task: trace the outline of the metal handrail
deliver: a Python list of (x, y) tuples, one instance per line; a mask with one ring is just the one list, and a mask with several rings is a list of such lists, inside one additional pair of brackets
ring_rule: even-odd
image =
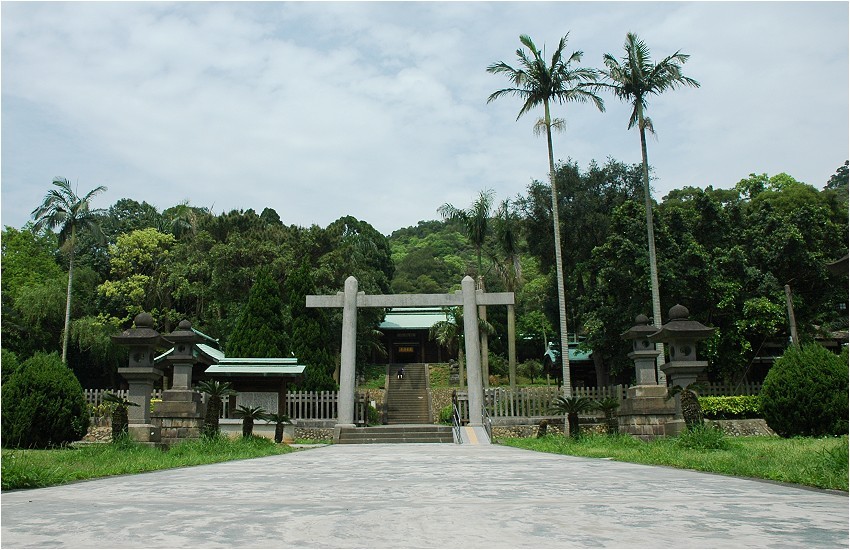
[(459, 410), (456, 402), (452, 404), (453, 410), (452, 421), (453, 427), (454, 439), (457, 444), (462, 444), (461, 427), (461, 419)]
[(485, 406), (482, 405), (482, 416), (484, 427), (491, 442), (492, 442), (492, 426), (493, 422), (491, 417)]

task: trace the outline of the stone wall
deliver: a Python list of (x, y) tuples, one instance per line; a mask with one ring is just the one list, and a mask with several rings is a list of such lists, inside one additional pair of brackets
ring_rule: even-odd
[(334, 428), (303, 427), (295, 426), (295, 440), (314, 440), (318, 441), (323, 440), (333, 440), (334, 434)]
[(707, 426), (717, 427), (723, 430), (724, 434), (728, 436), (775, 436), (776, 434), (767, 424), (764, 419), (739, 419), (735, 420), (705, 420)]
[(452, 404), (452, 392), (458, 388), (448, 387), (443, 387), (439, 388), (430, 388), (431, 402), (432, 422), (439, 422), (439, 414), (441, 409)]

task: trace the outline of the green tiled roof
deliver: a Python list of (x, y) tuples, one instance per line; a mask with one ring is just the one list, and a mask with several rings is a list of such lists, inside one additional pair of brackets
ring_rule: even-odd
[(208, 367), (205, 371), (206, 374), (224, 376), (257, 376), (261, 377), (288, 376), (296, 376), (302, 374), (306, 367), (303, 365), (275, 365), (264, 363), (260, 364), (254, 363), (247, 363), (236, 365), (229, 365), (219, 364)]
[(435, 323), (447, 320), (447, 315), (444, 311), (437, 309), (394, 309), (387, 312), (384, 322), (381, 323), (380, 329), (399, 330), (413, 330), (430, 329)]

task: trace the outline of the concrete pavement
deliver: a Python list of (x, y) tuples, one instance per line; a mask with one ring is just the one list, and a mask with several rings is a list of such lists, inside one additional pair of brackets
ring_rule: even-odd
[(393, 445), (340, 445), (304, 450), (286, 455), (90, 481), (58, 487), (5, 493), (0, 500), (0, 545), (4, 548), (46, 547), (79, 548), (605, 548), (848, 548), (848, 497), (844, 495), (689, 471), (538, 453), (494, 445), (398, 444)]

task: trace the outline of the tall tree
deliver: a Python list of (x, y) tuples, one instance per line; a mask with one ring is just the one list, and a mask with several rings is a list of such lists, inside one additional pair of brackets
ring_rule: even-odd
[(71, 300), (74, 270), (74, 258), (77, 234), (82, 230), (88, 229), (98, 232), (97, 217), (101, 211), (91, 209), (90, 202), (94, 197), (107, 189), (104, 185), (90, 191), (82, 197), (78, 196), (68, 180), (63, 178), (55, 178), (52, 183), (56, 188), (49, 191), (39, 207), (33, 210), (34, 230), (39, 231), (45, 228), (54, 229), (59, 227), (59, 244), (67, 250), (69, 259), (69, 267), (62, 351), (62, 360), (67, 366), (67, 353), (70, 331)]
[[(628, 128), (638, 126), (641, 145), (645, 208), (649, 253), (650, 275), (654, 324), (659, 327), (662, 323), (655, 244), (652, 215), (652, 202), (649, 183), (649, 170), (645, 132), (655, 133), (651, 119), (646, 114), (648, 97), (682, 86), (699, 87), (699, 82), (683, 75), (681, 69), (689, 56), (678, 51), (672, 55), (653, 65), (648, 46), (633, 33), (628, 33), (624, 44), (625, 54), (620, 62), (610, 54), (605, 54), (603, 60), (606, 67), (602, 72), (610, 82), (605, 84), (617, 97), (632, 104), (633, 108), (629, 121)], [(664, 361), (663, 346), (659, 344), (662, 352), (658, 359), (659, 365)], [(659, 382), (663, 381), (663, 374), (658, 371)]]
[[(444, 220), (448, 220), (460, 222), (468, 238), (476, 249), (478, 270), (477, 277), (479, 289), (484, 290), (484, 279), (482, 259), (483, 247), (487, 236), (491, 211), (493, 203), (494, 190), (487, 189), (480, 192), (478, 197), (469, 208), (465, 210), (457, 208), (448, 203), (441, 206), (438, 210)], [(487, 333), (483, 332), (480, 336), (481, 366), (484, 387), (489, 387), (489, 346)], [(486, 306), (479, 306), (479, 317), (486, 322), (487, 317)]]
[(520, 35), (520, 41), (530, 54), (521, 48), (516, 50), (519, 66), (515, 68), (503, 62), (494, 63), (487, 68), (488, 73), (505, 74), (515, 86), (499, 90), (489, 96), (488, 103), (505, 95), (517, 96), (525, 101), (516, 119), (542, 104), (544, 108), (544, 117), (542, 121), (546, 131), (552, 201), (552, 208), (558, 290), (560, 326), (562, 368), (564, 375), (564, 391), (566, 396), (572, 395), (569, 369), (566, 301), (561, 247), (552, 135), (553, 121), (550, 110), (550, 103), (592, 102), (600, 111), (604, 111), (603, 101), (595, 92), (599, 73), (593, 68), (570, 67), (574, 63), (579, 63), (584, 52), (576, 51), (568, 58), (563, 58), (568, 34), (560, 40), (549, 65), (528, 35)]
[(306, 296), (318, 293), (309, 265), (305, 263), (288, 274), (284, 287), (286, 310), (285, 320), (290, 328), (291, 351), (306, 368), (302, 389), (313, 391), (333, 391), (338, 389), (338, 385), (333, 376), (336, 363), (332, 352), (333, 344), (327, 329), (324, 312), (319, 308), (306, 308)]
[(226, 348), (229, 355), (239, 357), (263, 357), (272, 358), (289, 356), (287, 338), (284, 322), (284, 304), (278, 283), (273, 279), (270, 269), (266, 267), (260, 269), (249, 294), (247, 302), (227, 342)]
[[(511, 208), (509, 200), (504, 200), (500, 206), (495, 219), (495, 230), (497, 247), (501, 257), (494, 255), (492, 259), (495, 267), (503, 281), (508, 292), (515, 292), (522, 281), (522, 271), (521, 267), (517, 216), (515, 210)], [(515, 305), (510, 303), (507, 308), (509, 375), (510, 388), (514, 389), (516, 385), (516, 322)]]

